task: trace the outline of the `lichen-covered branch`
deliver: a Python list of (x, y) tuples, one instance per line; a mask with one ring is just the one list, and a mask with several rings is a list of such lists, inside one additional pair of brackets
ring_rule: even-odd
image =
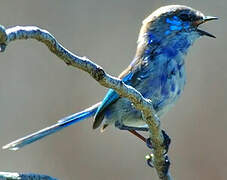
[(31, 173), (29, 174), (18, 173), (6, 172), (0, 172), (0, 180), (57, 180), (57, 179), (46, 175), (36, 174)]
[(149, 127), (150, 133), (150, 137), (152, 142), (154, 158), (153, 160), (154, 166), (157, 172), (160, 179), (172, 179), (169, 173), (169, 163), (168, 158), (165, 154), (165, 149), (163, 145), (163, 135), (160, 128), (160, 122), (157, 116), (155, 115), (151, 100), (144, 98), (137, 90), (132, 87), (127, 85), (119, 79), (111, 76), (104, 71), (102, 67), (99, 66), (85, 57), (80, 57), (72, 53), (66, 49), (47, 31), (34, 26), (18, 26), (6, 29), (2, 26), (0, 26), (0, 49), (2, 53), (5, 49), (9, 43), (15, 40), (24, 39), (35, 39), (45, 44), (49, 49), (53, 53), (63, 60), (67, 65), (71, 65), (82, 70), (87, 72), (100, 84), (105, 87), (113, 89), (117, 92), (120, 96), (128, 98), (134, 105), (137, 109), (141, 111), (145, 120)]

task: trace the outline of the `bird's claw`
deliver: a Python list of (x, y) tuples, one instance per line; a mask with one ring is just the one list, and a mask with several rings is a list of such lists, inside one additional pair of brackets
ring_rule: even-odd
[[(170, 162), (168, 157), (166, 154), (164, 155), (165, 161), (163, 165), (163, 173), (165, 176), (168, 172), (170, 166)], [(146, 155), (145, 159), (146, 157), (147, 164), (149, 167), (154, 168), (154, 156), (152, 153), (148, 155)]]
[(154, 167), (153, 160), (153, 154), (148, 154), (150, 155), (146, 155), (146, 158), (145, 156), (147, 163), (147, 165), (152, 168)]
[[(169, 149), (169, 144), (170, 146), (171, 141), (170, 137), (166, 134), (164, 130), (162, 130), (163, 138), (164, 138), (163, 145), (165, 149), (165, 153), (163, 154), (167, 154)], [(146, 140), (146, 144), (149, 149), (150, 149), (154, 148), (152, 146), (151, 138), (147, 138)]]
[(146, 144), (149, 149), (150, 149), (154, 148), (152, 147), (151, 138), (147, 138), (146, 140)]
[(164, 130), (162, 130), (163, 138), (164, 138), (163, 145), (165, 149), (165, 153), (163, 154), (167, 154), (169, 149), (169, 144), (170, 146), (171, 140), (169, 136), (168, 136)]
[(170, 161), (167, 155), (165, 155), (165, 164), (163, 166), (163, 174), (166, 176), (169, 170), (170, 165)]

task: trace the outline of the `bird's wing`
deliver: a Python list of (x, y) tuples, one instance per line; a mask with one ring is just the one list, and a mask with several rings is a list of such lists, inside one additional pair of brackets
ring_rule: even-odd
[[(93, 129), (95, 129), (99, 127), (102, 122), (104, 118), (104, 113), (106, 108), (113, 103), (119, 99), (120, 97), (113, 89), (109, 89), (106, 95), (102, 101), (101, 105), (98, 108), (96, 112), (94, 121), (93, 125)], [(118, 77), (121, 78), (127, 85), (128, 83), (129, 82), (131, 78), (133, 73), (132, 72), (131, 74), (129, 70), (127, 74), (126, 72), (128, 71), (126, 71), (127, 69), (124, 71), (122, 71), (126, 73), (123, 74), (123, 73)]]
[(99, 127), (102, 122), (104, 118), (104, 110), (111, 104), (116, 101), (119, 97), (119, 96), (114, 90), (110, 89), (109, 89), (101, 104), (98, 108), (95, 115), (95, 119), (93, 125), (93, 129), (95, 129)]

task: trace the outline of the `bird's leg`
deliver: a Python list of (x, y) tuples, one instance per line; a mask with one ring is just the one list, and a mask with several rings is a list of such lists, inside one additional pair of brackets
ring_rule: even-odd
[(128, 131), (140, 139), (145, 142), (148, 148), (152, 149), (152, 144), (149, 137), (148, 139), (147, 139), (136, 131), (137, 130), (128, 130)]
[[(119, 128), (121, 130), (127, 130), (132, 134), (134, 135), (140, 139), (144, 142), (145, 142), (148, 148), (151, 149), (153, 148), (152, 145), (151, 139), (150, 138), (146, 138), (136, 131), (136, 130), (143, 131), (148, 131), (148, 128), (129, 127), (119, 123), (115, 123), (115, 126)], [(164, 152), (166, 153), (164, 153), (167, 159), (165, 160), (169, 162), (168, 160), (168, 156), (166, 154), (168, 153), (169, 147), (171, 140), (169, 136), (168, 136), (164, 130), (162, 130), (163, 137), (164, 141), (163, 139), (163, 145), (166, 151)], [(148, 166), (153, 167), (153, 154), (151, 153), (152, 154), (148, 155), (145, 157), (147, 162)]]
[(140, 139), (146, 143), (146, 138), (144, 137), (135, 130), (128, 130), (128, 131)]
[[(134, 127), (126, 126), (122, 124), (116, 122), (115, 125), (117, 127), (121, 130), (127, 130), (131, 133), (136, 136), (140, 139), (145, 142), (148, 148), (152, 149), (152, 145), (151, 140), (152, 139), (148, 138), (147, 139), (137, 132), (138, 131), (148, 131), (148, 128)], [(169, 147), (171, 140), (169, 136), (168, 136), (164, 130), (162, 130), (163, 138), (164, 138), (163, 145), (164, 146), (166, 151), (165, 154), (169, 153), (168, 152)]]
[[(152, 145), (150, 140), (148, 141), (149, 138), (147, 139), (137, 132), (138, 131), (132, 130), (128, 130), (128, 131), (140, 139), (145, 142), (148, 148), (152, 149)], [(148, 165), (149, 166), (153, 168), (154, 167), (153, 164), (153, 154), (151, 153), (152, 154), (148, 155), (145, 157)]]
[(152, 149), (152, 145), (149, 137), (148, 139), (147, 139), (137, 132), (138, 131), (148, 131), (148, 128), (136, 127), (132, 127), (123, 125), (122, 123), (116, 122), (115, 121), (115, 126), (119, 128), (121, 130), (127, 130), (134, 135), (140, 139), (145, 142), (148, 148)]

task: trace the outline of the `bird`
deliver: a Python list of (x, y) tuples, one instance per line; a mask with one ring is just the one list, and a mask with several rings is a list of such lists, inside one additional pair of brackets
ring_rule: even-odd
[[(158, 118), (162, 117), (177, 101), (182, 94), (186, 82), (185, 61), (185, 57), (189, 49), (198, 38), (205, 36), (215, 38), (215, 36), (203, 30), (199, 29), (199, 25), (209, 21), (218, 19), (217, 17), (211, 16), (206, 16), (201, 12), (190, 7), (182, 5), (168, 5), (159, 8), (149, 15), (142, 23), (137, 42), (137, 47), (135, 55), (128, 67), (118, 76), (124, 83), (133, 87), (138, 91), (146, 98), (151, 100), (155, 114)], [(142, 113), (126, 98), (120, 97), (116, 91), (109, 89), (102, 101), (80, 112), (75, 113), (60, 120), (55, 124), (12, 142), (2, 147), (4, 149), (17, 150), (27, 145), (63, 129), (68, 126), (89, 118), (94, 116), (93, 129), (100, 127), (101, 131), (112, 125), (121, 130), (128, 130), (135, 133), (138, 131), (148, 131), (148, 127), (145, 121), (142, 117)]]

